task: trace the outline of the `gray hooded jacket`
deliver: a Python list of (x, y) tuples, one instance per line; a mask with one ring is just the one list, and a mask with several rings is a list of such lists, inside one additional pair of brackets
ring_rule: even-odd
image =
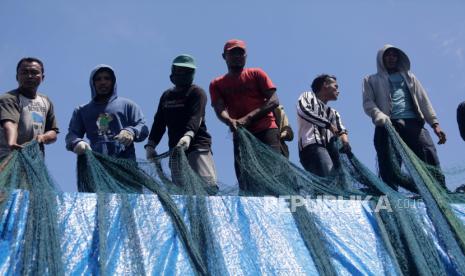
[(390, 90), (390, 84), (388, 78), (389, 75), (384, 65), (383, 59), (383, 55), (386, 50), (393, 47), (399, 51), (399, 72), (407, 83), (409, 91), (412, 97), (414, 108), (419, 118), (426, 121), (431, 126), (438, 122), (437, 116), (425, 91), (420, 82), (410, 70), (410, 62), (408, 56), (401, 50), (391, 45), (386, 45), (378, 51), (377, 58), (377, 73), (364, 78), (363, 83), (363, 105), (365, 113), (371, 117), (374, 124), (377, 125), (382, 125), (383, 117), (386, 116), (390, 117), (392, 105)]

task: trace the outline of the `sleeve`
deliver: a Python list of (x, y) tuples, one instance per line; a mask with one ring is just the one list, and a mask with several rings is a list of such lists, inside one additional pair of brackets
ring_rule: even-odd
[(185, 128), (185, 132), (193, 132), (194, 136), (196, 134), (205, 115), (205, 108), (207, 100), (205, 92), (199, 87), (196, 87), (189, 96), (188, 104), (189, 120), (188, 120)]
[(66, 148), (67, 150), (72, 151), (77, 143), (84, 140), (83, 137), (86, 131), (85, 130), (85, 126), (82, 119), (81, 115), (80, 114), (81, 110), (78, 106), (74, 111), (71, 118), (68, 129), (68, 132), (65, 138)]
[[(279, 116), (279, 122), (277, 122), (281, 133), (285, 131), (286, 131), (287, 135), (283, 138), (283, 140), (288, 141), (292, 141), (294, 137), (294, 134), (292, 129), (289, 123), (288, 118), (284, 110), (283, 106), (279, 105), (276, 109), (276, 111), (275, 116), (276, 120)], [(280, 113), (278, 114), (276, 114), (276, 113)]]
[(11, 121), (15, 123), (18, 123), (20, 118), (20, 113), (18, 101), (16, 96), (15, 96), (8, 93), (0, 97), (0, 122), (6, 121), (7, 120)]
[(418, 79), (412, 74), (411, 73), (411, 77), (413, 81), (414, 87), (416, 91), (417, 100), (418, 100), (419, 107), (423, 115), (426, 122), (432, 127), (435, 123), (439, 123), (436, 113), (429, 99), (425, 90)]
[(49, 109), (46, 116), (45, 131), (46, 132), (52, 130), (53, 130), (57, 133), (59, 133), (59, 131), (57, 121), (55, 116), (54, 107), (53, 103), (47, 98), (49, 105)]
[(211, 99), (212, 105), (212, 107), (221, 96), (219, 91), (218, 88), (216, 81), (215, 80), (211, 82), (209, 86), (209, 91)]
[(146, 124), (145, 118), (140, 108), (137, 104), (136, 104), (132, 102), (128, 103), (129, 108), (128, 121), (129, 125), (124, 127), (124, 129), (129, 131), (133, 133), (134, 135), (134, 140), (135, 142), (139, 142), (144, 141), (147, 137), (149, 133), (148, 132), (148, 128)]
[(326, 128), (330, 128), (330, 121), (322, 116), (319, 115), (317, 111), (318, 103), (314, 100), (314, 96), (310, 95), (312, 94), (307, 92), (302, 94), (298, 101), (297, 108), (297, 115), (304, 120), (317, 126)]
[(154, 142), (155, 146), (158, 145), (162, 138), (166, 130), (166, 122), (162, 109), (165, 94), (163, 94), (159, 101), (159, 104), (156, 113), (154, 117), (154, 121), (151, 128), (149, 136), (149, 140)]
[(457, 121), (460, 133), (460, 135), (465, 142), (465, 102), (463, 102), (458, 106), (457, 111)]
[(343, 134), (347, 134), (348, 132), (344, 125), (343, 125), (340, 114), (335, 110), (333, 108), (334, 114), (334, 123), (337, 129), (338, 129), (339, 135)]
[(370, 76), (364, 77), (362, 91), (363, 103), (363, 107), (366, 114), (371, 117), (373, 122), (375, 123), (381, 118), (383, 114), (386, 116), (378, 107), (375, 101), (375, 92), (370, 82)]
[(258, 81), (259, 86), (261, 91), (266, 91), (271, 89), (275, 89), (276, 91), (276, 86), (275, 86), (270, 78), (262, 69), (258, 68), (256, 70), (256, 74)]

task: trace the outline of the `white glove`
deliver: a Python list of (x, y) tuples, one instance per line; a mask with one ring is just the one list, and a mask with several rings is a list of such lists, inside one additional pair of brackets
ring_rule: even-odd
[(157, 155), (157, 153), (155, 149), (152, 145), (147, 145), (145, 146), (146, 154), (146, 159), (149, 160), (155, 159), (155, 158)]
[(115, 140), (117, 140), (126, 147), (130, 145), (133, 141), (134, 139), (134, 134), (129, 131), (125, 129), (122, 129), (119, 134), (114, 137)]
[(78, 155), (84, 154), (86, 150), (92, 150), (89, 144), (83, 141), (81, 141), (77, 143), (72, 151)]
[(184, 135), (179, 141), (177, 144), (178, 147), (181, 147), (185, 149), (188, 149), (190, 145), (192, 138), (192, 137), (188, 135)]
[(383, 113), (379, 113), (381, 114), (378, 114), (376, 119), (375, 120), (375, 125), (378, 126), (383, 126), (388, 123), (390, 124), (391, 122), (390, 118), (385, 114)]

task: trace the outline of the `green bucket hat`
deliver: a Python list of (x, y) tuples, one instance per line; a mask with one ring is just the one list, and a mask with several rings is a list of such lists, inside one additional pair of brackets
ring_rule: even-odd
[(195, 69), (197, 68), (195, 64), (194, 59), (192, 56), (185, 54), (181, 55), (180, 55), (175, 58), (172, 63), (173, 66), (185, 67)]

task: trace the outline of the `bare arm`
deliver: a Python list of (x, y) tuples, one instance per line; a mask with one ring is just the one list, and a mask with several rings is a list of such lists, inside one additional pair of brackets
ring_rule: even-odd
[(54, 130), (50, 130), (42, 134), (38, 135), (36, 138), (36, 140), (40, 143), (46, 144), (50, 144), (56, 142), (57, 138), (57, 132)]
[(438, 137), (439, 139), (438, 144), (445, 144), (447, 139), (446, 136), (446, 135), (439, 125), (439, 123), (434, 123), (432, 127), (434, 132)]
[(233, 131), (237, 129), (237, 120), (230, 117), (228, 112), (225, 107), (223, 99), (220, 98), (212, 105), (219, 120), (221, 121), (230, 127), (232, 131)]
[(238, 124), (241, 125), (246, 126), (258, 119), (264, 116), (274, 109), (279, 105), (279, 101), (277, 96), (276, 95), (276, 89), (271, 89), (264, 91), (265, 96), (269, 99), (265, 101), (263, 105), (250, 112), (249, 113), (238, 120)]
[(7, 143), (11, 150), (12, 149), (19, 149), (23, 148), (22, 146), (17, 144), (18, 132), (18, 124), (13, 122), (14, 121), (7, 120), (2, 123), (2, 127), (4, 128), (5, 136)]
[(345, 133), (344, 133), (339, 136), (341, 140), (342, 143), (344, 144), (348, 144), (349, 142), (348, 135)]

